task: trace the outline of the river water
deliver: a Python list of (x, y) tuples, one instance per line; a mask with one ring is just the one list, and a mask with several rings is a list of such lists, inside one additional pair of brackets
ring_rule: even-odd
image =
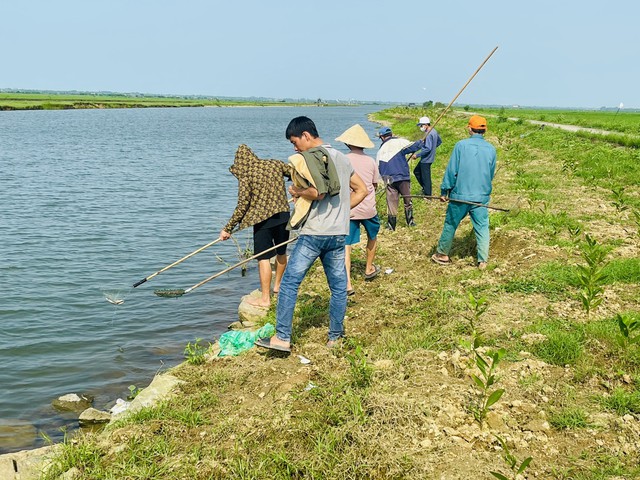
[[(211, 343), (236, 319), (240, 296), (259, 287), (255, 261), (244, 278), (237, 269), (179, 298), (162, 298), (152, 294), (155, 288), (186, 288), (240, 260), (238, 247), (230, 241), (217, 244), (134, 289), (132, 284), (215, 239), (231, 214), (236, 204), (237, 181), (228, 171), (238, 145), (245, 142), (259, 157), (285, 159), (294, 152), (283, 134), (290, 118), (305, 114), (315, 121), (322, 138), (345, 152), (345, 146), (332, 140), (354, 123), (360, 123), (373, 139), (377, 125), (367, 121), (367, 114), (381, 109), (377, 106), (359, 107), (298, 107), (192, 108), (0, 112), (0, 453), (42, 446), (42, 433), (58, 441), (62, 436), (62, 428), (76, 429), (77, 416), (55, 411), (50, 402), (66, 393), (92, 394), (95, 408), (107, 409), (130, 392), (128, 386), (145, 387), (156, 373), (182, 362), (185, 345), (199, 338)], [(249, 247), (250, 229), (237, 234), (241, 248)], [(118, 306), (108, 302), (107, 298), (125, 301)]]

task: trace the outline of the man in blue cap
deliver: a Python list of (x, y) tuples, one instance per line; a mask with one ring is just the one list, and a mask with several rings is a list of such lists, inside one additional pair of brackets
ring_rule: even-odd
[(384, 127), (379, 130), (378, 136), (383, 142), (376, 156), (380, 174), (386, 186), (386, 194), (388, 217), (387, 229), (392, 230), (396, 229), (399, 198), (402, 196), (404, 202), (406, 222), (408, 226), (415, 226), (410, 188), (410, 174), (406, 154), (412, 152), (405, 149), (412, 144), (409, 140), (393, 136), (392, 128)]

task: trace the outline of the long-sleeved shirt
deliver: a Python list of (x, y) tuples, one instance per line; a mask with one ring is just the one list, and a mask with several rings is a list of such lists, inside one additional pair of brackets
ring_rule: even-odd
[(442, 142), (440, 135), (435, 129), (431, 129), (425, 138), (418, 140), (408, 147), (403, 149), (403, 153), (407, 154), (410, 153), (419, 152), (417, 156), (420, 158), (420, 162), (431, 164), (435, 161), (436, 149)]
[(284, 179), (291, 176), (291, 167), (282, 161), (276, 160), (261, 160), (245, 145), (240, 145), (236, 153), (234, 163), (229, 170), (238, 180), (238, 202), (230, 220), (224, 228), (225, 231), (231, 233), (236, 225), (241, 229), (253, 225), (267, 219), (280, 212), (289, 212), (290, 208), (287, 198)]
[(488, 203), (492, 189), (492, 181), (495, 173), (496, 161), (496, 151), (492, 144), (486, 142), (482, 134), (474, 134), (469, 138), (461, 140), (455, 145), (445, 171), (441, 187), (441, 195), (454, 199), (483, 203)]
[(410, 174), (407, 160), (402, 150), (412, 143), (405, 139), (396, 137), (391, 137), (383, 142), (376, 156), (376, 160), (378, 164), (380, 175), (386, 180), (391, 182), (406, 181), (410, 181)]

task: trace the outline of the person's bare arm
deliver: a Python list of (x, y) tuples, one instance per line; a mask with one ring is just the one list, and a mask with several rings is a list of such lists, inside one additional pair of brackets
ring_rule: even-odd
[(363, 201), (367, 194), (367, 190), (366, 186), (362, 180), (357, 173), (353, 173), (353, 174), (350, 178), (350, 186), (351, 190), (350, 201), (350, 208), (353, 208)]
[(317, 189), (315, 187), (311, 186), (304, 188), (291, 185), (289, 188), (289, 192), (295, 200), (299, 197), (301, 197), (311, 201), (316, 200), (322, 200), (325, 196), (325, 194), (319, 194)]

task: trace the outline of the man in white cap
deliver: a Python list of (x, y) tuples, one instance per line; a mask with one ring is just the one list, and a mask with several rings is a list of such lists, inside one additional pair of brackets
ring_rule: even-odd
[(406, 149), (409, 152), (418, 152), (413, 154), (412, 158), (420, 158), (413, 172), (421, 187), (424, 195), (431, 196), (432, 192), (431, 167), (435, 160), (437, 146), (438, 147), (442, 142), (441, 138), (435, 128), (431, 128), (430, 117), (424, 116), (419, 119), (417, 125), (421, 131), (425, 133), (424, 137), (416, 142), (410, 147)]
[(379, 176), (378, 168), (374, 159), (364, 153), (364, 148), (374, 148), (373, 143), (361, 125), (355, 124), (340, 135), (336, 140), (342, 142), (349, 148), (350, 152), (346, 155), (349, 159), (354, 170), (365, 184), (367, 191), (366, 199), (350, 210), (350, 230), (345, 242), (345, 262), (347, 273), (347, 294), (352, 296), (355, 292), (352, 285), (350, 272), (351, 264), (351, 255), (352, 245), (360, 242), (360, 225), (364, 227), (367, 235), (366, 260), (364, 275), (365, 280), (372, 280), (380, 273), (380, 267), (373, 264), (377, 243), (377, 237), (380, 227), (380, 223), (376, 208), (376, 198), (375, 193)]

